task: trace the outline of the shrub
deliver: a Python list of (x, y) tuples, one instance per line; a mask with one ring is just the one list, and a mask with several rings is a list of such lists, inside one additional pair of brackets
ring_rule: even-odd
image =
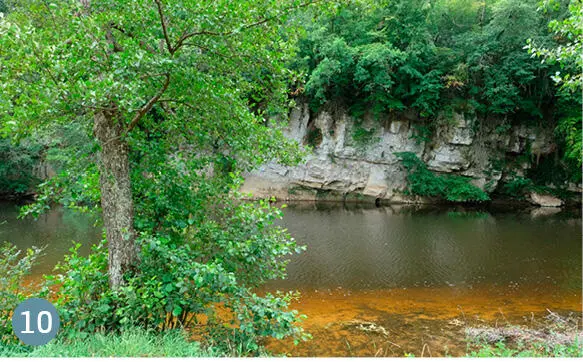
[(300, 317), (296, 311), (289, 311), (287, 307), (295, 294), (269, 294), (258, 296), (252, 290), (267, 280), (284, 276), (285, 256), (301, 250), (283, 229), (269, 226), (282, 214), (279, 210), (271, 207), (267, 201), (256, 205), (243, 203), (224, 205), (220, 212), (224, 217), (198, 225), (187, 231), (180, 242), (169, 236), (143, 234), (138, 238), (141, 251), (139, 269), (126, 275), (126, 284), (117, 290), (109, 289), (107, 274), (107, 250), (105, 242), (95, 246), (88, 257), (78, 255), (79, 244), (75, 245), (63, 264), (58, 265), (59, 275), (49, 278), (43, 293), (54, 296), (61, 315), (63, 328), (70, 338), (85, 337), (96, 332), (116, 331), (137, 327), (157, 331), (202, 326), (198, 318), (202, 315), (207, 316), (203, 329), (227, 351), (235, 344), (241, 354), (257, 354), (260, 349), (259, 343), (264, 337), (283, 338), (290, 336), (298, 339), (307, 337), (296, 323)]
[(470, 178), (459, 176), (445, 176), (443, 178), (445, 182), (445, 198), (449, 201), (463, 202), (468, 201), (486, 201), (490, 199), (488, 195), (482, 190), (469, 182)]
[(522, 177), (516, 176), (509, 181), (504, 184), (502, 188), (502, 193), (509, 196), (517, 198), (522, 198), (524, 194), (530, 190), (533, 186), (532, 180)]
[(20, 302), (27, 297), (24, 293), (22, 288), (23, 278), (30, 273), (31, 269), (42, 250), (37, 248), (28, 249), (24, 252), (13, 245), (6, 243), (0, 246), (0, 343), (9, 343), (15, 341), (15, 336), (12, 332), (12, 326), (11, 322), (12, 312)]
[(482, 190), (469, 182), (469, 178), (449, 175), (445, 176), (438, 176), (429, 170), (423, 161), (420, 160), (414, 153), (408, 152), (400, 152), (394, 154), (400, 158), (403, 165), (407, 171), (408, 193), (413, 195), (435, 197), (439, 197), (446, 200), (455, 202), (484, 201), (489, 200), (489, 196)]

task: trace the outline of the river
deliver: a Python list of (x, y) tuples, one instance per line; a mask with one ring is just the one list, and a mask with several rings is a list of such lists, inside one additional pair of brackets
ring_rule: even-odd
[[(312, 340), (296, 346), (290, 341), (272, 341), (267, 344), (272, 351), (297, 356), (402, 356), (408, 353), (428, 356), (463, 355), (467, 349), (463, 331), (466, 326), (506, 324), (531, 324), (547, 315), (549, 310), (562, 314), (582, 315), (582, 254), (581, 215), (580, 211), (528, 210), (524, 211), (490, 210), (469, 210), (458, 207), (368, 207), (356, 205), (299, 203), (287, 207), (281, 223), (308, 251), (292, 258), (288, 268), (288, 279), (270, 282), (266, 290), (300, 290), (301, 298), (292, 306), (308, 317), (304, 324), (305, 330), (313, 335)], [(89, 245), (101, 236), (89, 217), (58, 209), (50, 212), (36, 221), (30, 219), (18, 220), (15, 204), (0, 204), (0, 241), (10, 241), (23, 248), (34, 245), (47, 247), (35, 274), (48, 273), (76, 239), (83, 244), (82, 252), (87, 252)]]

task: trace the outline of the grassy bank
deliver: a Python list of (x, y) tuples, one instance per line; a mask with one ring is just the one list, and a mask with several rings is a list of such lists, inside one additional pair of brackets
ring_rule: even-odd
[(35, 347), (19, 345), (0, 345), (0, 357), (221, 357), (225, 354), (210, 347), (203, 347), (200, 343), (188, 341), (184, 333), (175, 331), (159, 334), (150, 333), (140, 330), (133, 330), (118, 334), (96, 334), (83, 339), (72, 340), (63, 338), (58, 338), (46, 345)]
[(561, 316), (556, 313), (550, 311), (545, 318), (539, 320), (531, 319), (530, 324), (526, 326), (510, 325), (491, 327), (474, 327), (465, 329), (468, 342), (468, 351), (467, 356), (474, 357), (583, 357), (583, 334), (580, 315)]
[(570, 343), (557, 345), (543, 343), (523, 344), (509, 345), (501, 341), (493, 345), (486, 343), (478, 344), (474, 346), (475, 350), (467, 354), (468, 357), (583, 357), (583, 341), (574, 341)]

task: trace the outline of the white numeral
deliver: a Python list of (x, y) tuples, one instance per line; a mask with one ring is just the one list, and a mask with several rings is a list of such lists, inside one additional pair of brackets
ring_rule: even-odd
[[(38, 314), (37, 321), (37, 326), (40, 333), (45, 334), (50, 332), (52, 328), (52, 317), (49, 311), (42, 311)], [(47, 317), (47, 328), (42, 329), (42, 319), (43, 315)]]
[(25, 311), (27, 312), (22, 312), (21, 315), (24, 315), (26, 320), (26, 329), (20, 333), (27, 334), (34, 334), (34, 331), (30, 330), (30, 311)]
[[(52, 325), (52, 315), (47, 311), (41, 311), (37, 316), (37, 327), (39, 332), (43, 334), (51, 333)], [(25, 323), (26, 329), (20, 333), (27, 334), (34, 334), (35, 332), (30, 329), (30, 311), (26, 311), (21, 313), (21, 315), (24, 315), (26, 320)], [(43, 316), (46, 316), (47, 324), (46, 328), (43, 328)]]

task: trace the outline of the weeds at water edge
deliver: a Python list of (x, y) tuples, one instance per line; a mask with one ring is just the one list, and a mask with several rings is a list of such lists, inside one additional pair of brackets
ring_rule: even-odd
[(533, 314), (530, 319), (530, 326), (521, 326), (508, 324), (505, 326), (470, 328), (465, 330), (468, 341), (468, 356), (477, 357), (583, 357), (583, 332), (581, 328), (580, 317), (574, 315), (562, 316), (547, 309), (548, 315), (541, 320), (536, 320)]

